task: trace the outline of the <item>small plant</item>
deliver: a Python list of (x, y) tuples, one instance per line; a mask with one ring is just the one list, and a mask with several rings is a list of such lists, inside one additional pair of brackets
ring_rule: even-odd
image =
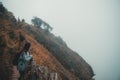
[[(3, 36), (0, 36), (0, 48), (5, 46), (5, 43), (3, 39)], [(0, 50), (0, 52), (1, 52), (1, 51)]]
[(24, 41), (25, 39), (25, 38), (20, 32), (20, 41)]
[(14, 39), (15, 37), (15, 35), (13, 31), (9, 32), (9, 35), (11, 39)]
[(0, 13), (4, 13), (5, 12), (5, 8), (2, 3), (1, 1), (0, 4)]

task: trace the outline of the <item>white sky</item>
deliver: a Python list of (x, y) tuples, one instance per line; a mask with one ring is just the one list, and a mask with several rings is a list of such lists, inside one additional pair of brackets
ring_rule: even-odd
[(1, 0), (8, 10), (13, 12), (15, 16), (25, 20), (30, 23), (30, 20), (34, 17), (32, 16), (37, 16), (41, 18), (45, 21), (47, 22), (54, 28), (53, 33), (57, 35), (60, 35), (70, 48), (77, 52), (91, 65), (96, 75), (96, 77), (95, 75), (96, 80), (120, 80), (120, 64), (119, 60), (120, 54), (120, 8), (120, 0)]

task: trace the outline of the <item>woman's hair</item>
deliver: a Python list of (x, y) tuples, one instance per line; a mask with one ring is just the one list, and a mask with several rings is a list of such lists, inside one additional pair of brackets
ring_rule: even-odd
[(26, 51), (28, 51), (31, 45), (30, 43), (26, 43), (23, 49)]

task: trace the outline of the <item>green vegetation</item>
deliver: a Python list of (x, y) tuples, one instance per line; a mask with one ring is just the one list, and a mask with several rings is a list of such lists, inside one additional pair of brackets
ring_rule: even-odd
[(35, 26), (38, 28), (42, 28), (42, 24), (43, 26), (43, 30), (44, 28), (45, 32), (51, 32), (53, 28), (47, 23), (41, 19), (37, 17), (33, 17), (35, 18), (31, 19), (31, 21), (34, 25)]

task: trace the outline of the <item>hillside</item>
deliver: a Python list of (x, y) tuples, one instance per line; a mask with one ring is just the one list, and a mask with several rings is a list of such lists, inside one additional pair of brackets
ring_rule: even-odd
[[(10, 67), (13, 65), (12, 62), (16, 54), (20, 52), (25, 43), (27, 42), (31, 43), (30, 53), (34, 56), (33, 57), (37, 63), (38, 64), (41, 66), (46, 66), (49, 70), (49, 72), (56, 72), (58, 75), (58, 80), (92, 80), (92, 78), (94, 75), (93, 71), (90, 65), (80, 56), (75, 52), (69, 48), (65, 42), (59, 37), (57, 37), (53, 34), (49, 32), (46, 32), (45, 30), (29, 24), (24, 21), (25, 20), (19, 21), (15, 19), (14, 15), (1, 5), (0, 6), (0, 76), (2, 76), (6, 77), (10, 76), (11, 72), (9, 68)], [(25, 38), (25, 40), (24, 41), (21, 39)]]

